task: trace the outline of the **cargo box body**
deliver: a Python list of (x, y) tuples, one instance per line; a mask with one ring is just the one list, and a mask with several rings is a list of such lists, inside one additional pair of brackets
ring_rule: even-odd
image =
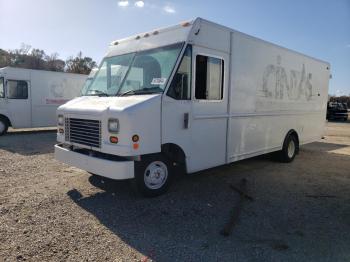
[[(169, 143), (181, 143), (181, 147), (191, 159), (188, 163), (188, 170), (193, 172), (219, 165), (281, 149), (285, 137), (290, 130), (295, 130), (299, 137), (300, 145), (320, 139), (324, 129), (328, 95), (328, 86), (330, 74), (330, 67), (329, 63), (308, 56), (248, 35), (205, 20), (200, 18), (193, 26), (194, 33), (190, 33), (188, 41), (192, 44), (194, 62), (196, 56), (201, 54), (219, 58), (224, 61), (223, 92), (223, 100), (199, 100), (194, 96), (185, 110), (190, 111), (191, 126), (191, 134), (180, 140), (178, 135), (183, 133), (181, 126), (175, 131), (171, 124), (173, 120), (165, 114), (177, 114), (175, 107), (183, 111), (184, 105), (176, 107), (166, 95), (163, 100), (163, 131), (162, 144)], [(193, 73), (197, 69), (193, 61)], [(196, 86), (195, 78), (191, 86)]]

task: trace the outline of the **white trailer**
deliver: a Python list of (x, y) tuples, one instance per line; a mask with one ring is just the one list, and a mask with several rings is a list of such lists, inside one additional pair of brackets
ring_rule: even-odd
[(0, 69), (0, 135), (5, 134), (9, 126), (16, 128), (26, 128), (41, 127), (56, 126), (56, 111), (59, 106), (80, 95), (81, 90), (87, 77), (86, 75), (38, 70), (25, 69), (19, 68), (6, 67)]
[(200, 18), (193, 21), (162, 29), (156, 30), (113, 42), (85, 96), (73, 100), (58, 108), (58, 143), (55, 147), (56, 159), (94, 174), (114, 179), (133, 179), (141, 193), (148, 196), (160, 195), (167, 189), (175, 172), (183, 167), (187, 174), (278, 150), (282, 162), (291, 162), (298, 152), (299, 146), (320, 139), (324, 130), (330, 72), (330, 64)]

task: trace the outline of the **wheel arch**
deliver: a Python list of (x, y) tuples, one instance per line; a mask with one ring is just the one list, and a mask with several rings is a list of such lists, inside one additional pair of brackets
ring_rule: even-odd
[(178, 145), (174, 143), (166, 143), (161, 145), (161, 152), (170, 159), (177, 164), (178, 164), (184, 167), (184, 169), (187, 173), (186, 155), (183, 149)]
[(6, 121), (8, 125), (8, 126), (12, 126), (10, 119), (5, 115), (4, 114), (0, 114), (0, 119), (2, 119)]

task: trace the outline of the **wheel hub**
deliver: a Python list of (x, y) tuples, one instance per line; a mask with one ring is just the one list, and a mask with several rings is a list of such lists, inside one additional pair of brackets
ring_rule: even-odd
[(167, 167), (163, 162), (159, 161), (155, 161), (151, 163), (150, 163), (145, 170), (144, 175), (144, 181), (146, 186), (151, 189), (158, 189), (162, 187), (165, 183), (167, 179), (168, 175), (168, 172)]
[(295, 144), (294, 140), (290, 140), (288, 147), (288, 157), (291, 158), (294, 156), (295, 152)]

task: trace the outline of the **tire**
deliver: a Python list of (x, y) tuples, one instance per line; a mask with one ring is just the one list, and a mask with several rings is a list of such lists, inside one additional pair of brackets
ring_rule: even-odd
[(284, 141), (283, 146), (281, 151), (279, 151), (279, 161), (284, 163), (288, 163), (293, 161), (299, 149), (299, 145), (297, 137), (293, 134), (288, 134)]
[(8, 123), (4, 118), (0, 118), (0, 136), (1, 136), (7, 133), (8, 129)]
[(141, 161), (135, 161), (135, 177), (133, 181), (134, 185), (136, 188), (137, 192), (147, 197), (153, 197), (158, 196), (166, 192), (170, 186), (172, 175), (172, 169), (169, 161), (164, 155), (160, 154), (153, 155), (146, 155), (141, 157)]

